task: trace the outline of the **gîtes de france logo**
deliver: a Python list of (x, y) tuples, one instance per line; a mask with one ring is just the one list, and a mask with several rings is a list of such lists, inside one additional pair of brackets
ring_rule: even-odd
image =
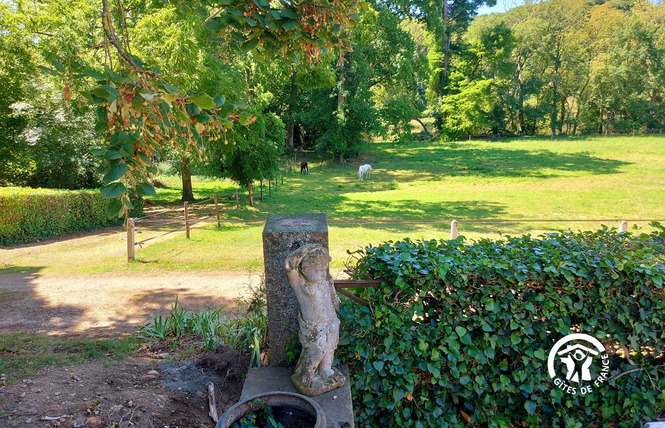
[(549, 376), (554, 380), (554, 384), (565, 392), (574, 395), (579, 394), (584, 395), (590, 393), (604, 382), (609, 376), (609, 359), (601, 342), (595, 338), (586, 334), (576, 333), (565, 336), (555, 343), (549, 354), (547, 363)]

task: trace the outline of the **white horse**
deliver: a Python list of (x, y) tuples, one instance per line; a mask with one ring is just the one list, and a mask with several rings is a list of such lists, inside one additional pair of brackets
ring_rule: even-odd
[(362, 165), (359, 167), (358, 176), (360, 181), (362, 181), (365, 174), (366, 174), (367, 178), (370, 178), (371, 171), (373, 171), (372, 167), (368, 164), (364, 164), (366, 165)]

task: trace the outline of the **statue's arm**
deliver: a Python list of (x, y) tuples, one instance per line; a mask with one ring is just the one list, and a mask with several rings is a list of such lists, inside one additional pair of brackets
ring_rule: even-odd
[(315, 245), (307, 244), (300, 247), (288, 255), (285, 261), (285, 269), (287, 277), (292, 285), (297, 283), (299, 278), (299, 272), (298, 267), (306, 255)]

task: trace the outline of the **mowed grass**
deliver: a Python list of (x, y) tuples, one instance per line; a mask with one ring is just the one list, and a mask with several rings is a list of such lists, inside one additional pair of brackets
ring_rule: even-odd
[(61, 365), (93, 360), (119, 360), (136, 351), (139, 346), (138, 340), (132, 338), (116, 339), (79, 339), (63, 338), (20, 332), (21, 333), (0, 334), (0, 373), (8, 383), (13, 383), (21, 379), (33, 377), (44, 367), (56, 365)]
[[(219, 229), (215, 223), (193, 230), (189, 241), (181, 233), (136, 250), (137, 262), (129, 264), (116, 258), (125, 250), (122, 237), (115, 239), (113, 256), (79, 259), (78, 266), (64, 265), (54, 271), (76, 272), (123, 271), (147, 272), (158, 270), (262, 270), (262, 224), (268, 215), (322, 212), (328, 215), (330, 245), (334, 268), (341, 269), (348, 258), (347, 251), (386, 241), (406, 238), (449, 239), (450, 220), (459, 220), (459, 233), (469, 239), (494, 238), (504, 235), (538, 234), (552, 231), (596, 229), (603, 224), (615, 228), (620, 220), (665, 220), (665, 138), (657, 136), (640, 137), (524, 138), (494, 141), (477, 141), (422, 143), (395, 146), (390, 143), (372, 143), (359, 159), (346, 165), (324, 164), (311, 159), (309, 175), (303, 176), (294, 169), (268, 198), (268, 187), (264, 184), (264, 201), (259, 200), (259, 185), (255, 185), (255, 207), (248, 207), (246, 190), (241, 192), (241, 212), (238, 218), (232, 196), (234, 185), (229, 181), (194, 178), (195, 197), (203, 199), (213, 193), (219, 193), (224, 224)], [(178, 178), (161, 177), (170, 188), (158, 190), (158, 203), (180, 199)], [(40, 266), (45, 273), (53, 268), (47, 263), (26, 255), (11, 263), (17, 268)], [(358, 165), (369, 162), (375, 168), (370, 179), (360, 182), (357, 177)], [(209, 208), (195, 208), (196, 217), (202, 217), (210, 213)], [(631, 226), (649, 230), (648, 222), (632, 222)], [(597, 222), (582, 222), (589, 219), (602, 220)]]

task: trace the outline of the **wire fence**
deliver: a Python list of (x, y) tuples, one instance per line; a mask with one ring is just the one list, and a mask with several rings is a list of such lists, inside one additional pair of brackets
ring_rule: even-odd
[[(192, 226), (199, 224), (217, 223), (220, 228), (221, 222), (235, 224), (260, 224), (265, 223), (266, 219), (239, 219), (220, 218), (219, 204), (215, 193), (212, 197), (197, 202), (190, 205), (186, 201), (182, 207), (150, 213), (147, 217), (128, 220), (127, 229), (127, 243), (128, 261), (135, 260), (135, 246), (141, 247), (146, 243), (184, 230), (188, 239), (190, 239)], [(613, 223), (618, 224), (618, 231), (625, 234), (628, 229), (628, 223), (650, 223), (654, 222), (665, 223), (664, 219), (644, 219), (630, 218), (626, 219), (612, 218), (586, 219), (493, 219), (458, 219), (454, 220), (446, 219), (328, 219), (328, 224), (436, 224), (441, 223), (450, 224), (450, 239), (456, 239), (459, 235), (459, 224), (509, 224), (532, 223)], [(161, 235), (155, 236), (136, 242), (135, 237), (136, 225), (169, 225), (175, 224), (181, 225)], [(214, 202), (214, 212), (207, 211), (205, 217), (197, 217), (192, 207), (204, 207), (207, 203), (211, 209)], [(183, 217), (161, 218), (158, 217), (176, 212), (181, 213)], [(239, 215), (238, 194), (235, 190), (236, 203)], [(189, 216), (194, 213), (194, 217)]]

